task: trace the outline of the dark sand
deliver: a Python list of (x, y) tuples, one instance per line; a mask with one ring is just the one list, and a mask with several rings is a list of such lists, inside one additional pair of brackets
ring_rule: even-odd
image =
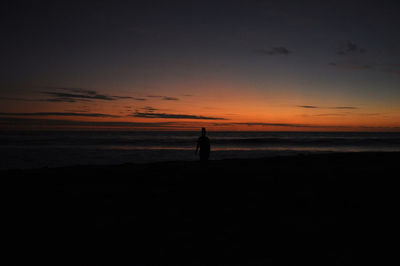
[(15, 264), (21, 260), (36, 265), (42, 263), (77, 265), (355, 265), (361, 265), (373, 258), (385, 236), (391, 232), (389, 214), (397, 210), (390, 207), (397, 189), (396, 184), (400, 153), (352, 153), (285, 157), (251, 160), (233, 160), (211, 161), (205, 164), (198, 162), (177, 162), (111, 166), (75, 167), (1, 172), (5, 206), (6, 233), (8, 246), (18, 252), (13, 256)]

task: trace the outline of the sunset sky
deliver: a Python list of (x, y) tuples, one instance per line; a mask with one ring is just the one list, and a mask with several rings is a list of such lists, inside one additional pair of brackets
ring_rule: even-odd
[(343, 131), (400, 131), (400, 4), (396, 1), (265, 1), (261, 0), (191, 1), (39, 1), (10, 1), (2, 6), (1, 24), (2, 40), (0, 44), (0, 129), (74, 129), (103, 128), (143, 130), (196, 130), (204, 126), (210, 130)]

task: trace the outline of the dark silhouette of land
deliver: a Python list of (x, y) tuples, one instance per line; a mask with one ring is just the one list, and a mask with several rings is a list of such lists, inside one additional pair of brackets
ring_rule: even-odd
[(388, 214), (396, 211), (393, 197), (397, 194), (396, 177), (400, 153), (351, 153), (268, 158), (268, 159), (209, 161), (206, 165), (195, 162), (169, 162), (146, 164), (128, 164), (116, 166), (87, 166), (47, 169), (2, 171), (3, 208), (3, 243), (19, 252), (12, 261), (16, 264), (21, 260), (57, 265), (283, 265), (361, 265), (370, 260), (391, 230)]
[(210, 142), (209, 138), (206, 135), (206, 129), (204, 128), (202, 128), (201, 136), (200, 136), (197, 141), (196, 152), (195, 151), (196, 155), (199, 149), (200, 149), (199, 155), (200, 157), (200, 161), (206, 161), (209, 159), (210, 153)]

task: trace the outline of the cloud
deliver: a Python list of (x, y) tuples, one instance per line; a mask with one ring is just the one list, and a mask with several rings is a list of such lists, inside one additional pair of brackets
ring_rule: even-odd
[(321, 114), (313, 115), (318, 117), (329, 116), (345, 116), (349, 114), (343, 113), (324, 113), (326, 114)]
[(336, 107), (330, 107), (330, 109), (337, 109), (350, 110), (359, 109), (358, 107), (348, 106), (340, 106)]
[(377, 66), (381, 69), (380, 70), (386, 73), (395, 74), (400, 74), (400, 64), (380, 64)]
[(121, 116), (107, 114), (97, 113), (86, 113), (68, 112), (33, 112), (31, 113), (0, 113), (0, 116), (64, 116), (71, 117), (69, 116), (82, 117), (98, 117), (117, 118)]
[(181, 125), (173, 122), (122, 122), (100, 121), (78, 121), (68, 120), (46, 119), (22, 118), (8, 117), (0, 118), (0, 126), (11, 127), (15, 126), (28, 127), (46, 127), (63, 126), (74, 127), (78, 126), (91, 127), (116, 127), (139, 128), (173, 128)]
[(213, 117), (199, 116), (195, 115), (177, 114), (156, 113), (155, 113), (151, 111), (149, 112), (137, 112), (131, 115), (131, 116), (135, 117), (146, 118), (156, 118), (175, 119), (190, 119), (209, 120), (228, 120), (224, 118)]
[(308, 109), (313, 109), (318, 108), (320, 107), (308, 105), (299, 105), (301, 106), (296, 106), (298, 107)]
[(56, 89), (62, 90), (78, 93), (93, 95), (96, 95), (97, 93), (96, 91), (92, 89), (76, 88), (70, 88), (60, 87), (58, 88), (53, 88)]
[(319, 125), (305, 124), (285, 123), (275, 123), (255, 122), (243, 122), (241, 123), (217, 123), (213, 124), (216, 126), (219, 125), (219, 126), (223, 125), (228, 126), (235, 125), (239, 125), (256, 126), (280, 127), (297, 128), (308, 128), (315, 129), (342, 128), (352, 128), (354, 127), (346, 126), (336, 126), (332, 125), (332, 126)]
[(165, 96), (161, 99), (163, 100), (172, 101), (177, 101), (180, 99), (175, 97), (169, 97)]
[(146, 98), (132, 97), (131, 99), (139, 101), (146, 101), (147, 99)]
[[(286, 123), (275, 123), (255, 122), (244, 122), (242, 123), (225, 123), (223, 124), (227, 126), (232, 125), (241, 125), (254, 126), (283, 127), (295, 128), (322, 129), (341, 129), (354, 128), (356, 127), (348, 126), (334, 125), (330, 126), (324, 125), (302, 124)], [(221, 123), (217, 124), (214, 125), (224, 125)]]
[(400, 76), (400, 70), (392, 69), (386, 69), (382, 71), (384, 72), (394, 74), (399, 74)]
[(103, 94), (99, 93), (95, 90), (76, 88), (54, 88), (50, 91), (43, 91), (40, 93), (52, 97), (42, 101), (55, 102), (65, 102), (88, 101), (97, 100), (112, 101), (124, 99), (133, 99), (137, 100), (142, 98), (135, 98), (128, 96), (119, 96)]
[(71, 109), (69, 110), (65, 110), (65, 112), (72, 113), (87, 113), (90, 111), (87, 109)]
[(324, 107), (309, 105), (299, 105), (296, 107), (307, 109), (335, 109), (350, 110), (359, 109), (358, 107), (352, 106), (338, 106), (328, 107)]
[(266, 49), (257, 49), (253, 51), (260, 54), (269, 55), (288, 55), (292, 53), (290, 50), (285, 47), (279, 46), (281, 47), (274, 47), (268, 50)]
[(356, 44), (354, 42), (348, 41), (346, 41), (348, 42), (344, 45), (338, 48), (336, 52), (339, 55), (357, 54), (365, 53), (366, 51), (365, 49), (360, 47)]
[[(239, 125), (256, 126), (270, 126), (287, 127), (295, 127), (308, 128), (312, 128), (316, 127), (316, 126), (304, 124), (300, 124), (282, 123), (269, 123), (259, 122), (255, 123), (251, 122), (247, 123), (246, 122), (244, 123), (231, 123), (231, 125)], [(320, 127), (318, 126), (317, 126), (318, 128)]]
[(146, 107), (141, 108), (141, 110), (145, 110), (147, 112), (153, 112), (159, 110), (156, 108), (154, 108), (150, 106), (146, 106)]
[(16, 101), (31, 102), (35, 102), (39, 100), (33, 99), (22, 98), (14, 97), (0, 97), (0, 100), (4, 100), (8, 101), (7, 100)]
[(388, 114), (389, 113), (361, 113), (358, 115), (365, 116), (380, 116)]
[[(196, 129), (204, 126), (204, 122), (187, 122), (129, 122), (107, 121), (82, 121), (51, 119), (23, 118), (9, 117), (0, 117), (0, 128), (6, 129), (25, 128), (50, 128), (65, 127), (69, 128), (84, 127), (94, 128), (92, 127), (109, 128), (123, 128), (138, 129), (142, 130), (147, 129), (172, 130), (187, 128)], [(333, 125), (329, 126), (321, 125), (299, 124), (281, 123), (262, 123), (264, 122), (256, 123), (250, 122), (248, 123), (209, 123), (209, 125), (218, 126), (244, 125), (253, 126), (266, 126), (287, 127), (304, 128), (327, 129), (358, 129), (385, 130), (396, 131), (400, 130), (400, 126), (377, 127), (365, 125), (366, 126), (337, 126)]]
[(334, 67), (336, 67), (341, 68), (347, 70), (357, 70), (355, 71), (364, 70), (372, 70), (379, 71), (384, 73), (393, 74), (400, 74), (400, 65), (398, 64), (386, 64), (374, 63), (370, 63), (348, 62), (331, 62), (327, 64)]
[(234, 125), (260, 126), (266, 126), (287, 127), (303, 128), (324, 129), (352, 129), (356, 130), (365, 129), (377, 130), (378, 129), (383, 130), (398, 131), (400, 128), (400, 126), (356, 126), (334, 125), (330, 125), (302, 124), (280, 123), (263, 123), (265, 122), (255, 123), (251, 122), (249, 123), (214, 123), (214, 126), (219, 126), (223, 125), (227, 126)]
[(167, 96), (157, 95), (148, 95), (145, 97), (152, 98), (161, 98), (161, 100), (170, 101), (178, 101), (179, 99), (179, 98)]
[(358, 63), (350, 62), (331, 62), (327, 64), (334, 67), (336, 67), (348, 70), (366, 70), (371, 68), (371, 65)]

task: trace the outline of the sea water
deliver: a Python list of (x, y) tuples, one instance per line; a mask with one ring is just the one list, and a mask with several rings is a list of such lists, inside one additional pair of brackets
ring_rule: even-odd
[[(181, 160), (186, 161), (196, 160), (199, 158), (194, 153), (199, 132), (168, 132), (107, 131), (0, 131), (0, 169), (50, 167), (77, 165), (95, 165), (129, 163), (137, 163)], [(255, 158), (286, 155), (339, 152), (400, 152), (400, 133), (351, 132), (236, 132), (207, 132), (211, 142), (211, 154), (210, 159), (214, 160), (232, 158)]]

